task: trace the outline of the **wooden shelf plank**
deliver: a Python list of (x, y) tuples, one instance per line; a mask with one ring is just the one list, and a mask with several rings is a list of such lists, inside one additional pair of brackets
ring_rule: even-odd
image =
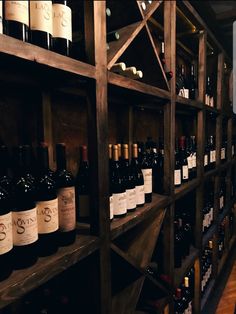
[(176, 102), (182, 105), (185, 105), (184, 109), (192, 109), (201, 110), (203, 108), (203, 104), (201, 102), (194, 100), (193, 100), (186, 98), (177, 95), (176, 98)]
[(176, 287), (177, 288), (181, 283), (184, 277), (188, 271), (193, 265), (199, 254), (199, 250), (193, 247), (191, 247), (190, 250), (190, 254), (183, 260), (181, 268), (175, 268), (174, 273), (174, 287)]
[(20, 298), (27, 293), (41, 285), (67, 269), (78, 262), (80, 260), (86, 257), (98, 249), (100, 245), (100, 240), (97, 238), (92, 236), (78, 235), (75, 243), (67, 247), (62, 247), (58, 249), (57, 253), (51, 256), (39, 258), (36, 264), (26, 269), (14, 271), (9, 278), (1, 282), (0, 287), (0, 309)]
[(197, 179), (193, 179), (195, 180), (192, 180), (188, 182), (181, 185), (180, 187), (176, 188), (175, 189), (175, 200), (176, 200), (182, 197), (196, 188), (200, 183), (201, 182)]
[(209, 284), (201, 300), (201, 309), (202, 311), (204, 307), (214, 287), (215, 283), (215, 279), (212, 279), (209, 283)]
[(160, 88), (143, 83), (139, 81), (128, 78), (121, 75), (110, 72), (108, 72), (108, 83), (117, 87), (126, 89), (127, 91), (129, 90), (136, 91), (140, 93), (157, 97), (168, 100), (170, 99), (170, 94), (168, 91), (160, 89)]
[(156, 194), (153, 194), (152, 199), (152, 203), (148, 203), (141, 207), (138, 207), (134, 212), (128, 213), (125, 217), (121, 218), (114, 219), (111, 224), (111, 238), (114, 239), (120, 235), (124, 233), (152, 215), (158, 210), (164, 210), (170, 203), (170, 199), (169, 197)]
[(207, 113), (212, 114), (216, 116), (220, 114), (221, 111), (219, 109), (212, 107), (209, 106), (204, 104), (203, 107), (206, 111)]
[(208, 244), (209, 240), (211, 240), (213, 236), (217, 230), (217, 225), (215, 222), (206, 233), (206, 234), (203, 235), (202, 244), (203, 249)]
[(58, 70), (58, 69), (64, 71), (78, 75), (90, 78), (95, 78), (95, 67), (91, 65), (56, 53), (42, 48), (5, 35), (0, 35), (0, 53), (26, 60), (31, 62), (35, 64), (40, 64)]

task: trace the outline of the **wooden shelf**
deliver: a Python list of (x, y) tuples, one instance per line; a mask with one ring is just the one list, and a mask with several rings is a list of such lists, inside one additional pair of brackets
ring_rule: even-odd
[(201, 102), (194, 100), (193, 100), (186, 98), (177, 95), (176, 98), (177, 105), (178, 104), (184, 105), (184, 109), (188, 110), (189, 109), (193, 110), (193, 109), (197, 110), (201, 110), (203, 108), (203, 104)]
[(219, 170), (220, 169), (217, 168), (210, 170), (204, 173), (204, 180), (207, 180), (213, 176), (217, 175), (217, 174)]
[(182, 265), (181, 268), (175, 268), (174, 273), (174, 287), (176, 287), (177, 288), (181, 283), (184, 277), (188, 271), (193, 265), (199, 254), (199, 250), (193, 247), (191, 247), (190, 250), (190, 254), (182, 261)]
[(209, 241), (209, 239), (210, 241), (217, 230), (217, 225), (215, 222), (210, 228), (203, 236), (202, 243), (202, 247), (205, 248)]
[(199, 185), (200, 181), (196, 178), (197, 179), (194, 179), (188, 182), (181, 185), (180, 187), (176, 188), (175, 189), (175, 200), (176, 200), (182, 197), (188, 193), (192, 191)]
[(213, 107), (211, 107), (207, 105), (204, 104), (203, 107), (205, 110), (207, 114), (208, 112), (208, 114), (216, 116), (220, 114), (220, 110)]
[(13, 272), (9, 278), (1, 282), (0, 289), (0, 309), (11, 303), (17, 300), (27, 293), (41, 285), (78, 262), (80, 260), (88, 256), (94, 252), (99, 248), (100, 244), (100, 240), (97, 238), (92, 236), (78, 235), (75, 243), (67, 247), (62, 247), (58, 249), (57, 253), (51, 256), (39, 258), (35, 265), (23, 270), (18, 270)]
[(215, 279), (212, 279), (209, 283), (207, 289), (206, 289), (204, 294), (201, 300), (201, 310), (203, 309), (213, 289), (215, 284)]
[(121, 218), (114, 219), (111, 224), (111, 239), (114, 239), (127, 231), (154, 214), (157, 210), (163, 210), (169, 205), (171, 201), (169, 197), (156, 194), (153, 193), (152, 199), (152, 203), (148, 203), (141, 207), (139, 207), (133, 212), (128, 213), (125, 217)]
[[(37, 64), (45, 66), (52, 69), (63, 71), (80, 76), (95, 79), (95, 67), (91, 65), (56, 53), (42, 48), (5, 35), (0, 35), (0, 53), (11, 57), (27, 61), (34, 65)], [(44, 72), (44, 78), (46, 75)]]
[(236, 198), (233, 198), (233, 199), (228, 202), (228, 203), (224, 208), (222, 213), (220, 213), (217, 220), (218, 224), (220, 224), (223, 220), (227, 214), (228, 214), (232, 207), (235, 202)]

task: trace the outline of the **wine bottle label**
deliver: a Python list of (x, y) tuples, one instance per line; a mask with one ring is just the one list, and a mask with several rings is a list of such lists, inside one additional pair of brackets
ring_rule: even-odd
[(209, 97), (206, 93), (205, 98), (205, 104), (208, 105), (209, 105)]
[(210, 153), (210, 163), (212, 163), (216, 161), (216, 151), (215, 150), (211, 150)]
[(142, 171), (144, 179), (144, 190), (145, 194), (150, 193), (152, 193), (152, 169), (142, 169)]
[(13, 232), (13, 244), (16, 246), (21, 246), (28, 245), (37, 241), (38, 239), (37, 213), (36, 208), (34, 208), (29, 210), (16, 212), (12, 211)]
[(175, 185), (180, 185), (181, 183), (181, 170), (179, 169), (177, 170), (175, 170), (174, 173), (174, 181)]
[(5, 20), (10, 20), (19, 22), (29, 26), (29, 10), (28, 1), (5, 1)]
[(192, 155), (192, 168), (196, 168), (197, 164), (196, 163), (196, 153), (195, 151)]
[(225, 148), (221, 148), (221, 160), (224, 160), (225, 158)]
[(211, 207), (210, 210), (210, 222), (214, 221), (213, 220), (213, 207)]
[(70, 8), (68, 6), (60, 4), (53, 4), (52, 8), (53, 10), (53, 37), (57, 37), (66, 39), (72, 41), (72, 12)]
[(189, 98), (189, 89), (184, 89), (186, 88), (183, 89), (184, 95), (185, 98)]
[(2, 1), (0, 1), (0, 34), (3, 34), (3, 14), (2, 5)]
[(145, 203), (145, 196), (144, 189), (144, 185), (140, 185), (142, 186), (137, 186), (135, 187), (136, 197), (136, 203), (137, 205), (141, 205)]
[(42, 31), (47, 33), (52, 34), (52, 1), (30, 1), (30, 26), (31, 30), (33, 30)]
[(189, 166), (186, 165), (182, 166), (182, 171), (183, 179), (188, 179), (189, 178), (188, 167)]
[(121, 215), (126, 213), (127, 212), (126, 197), (126, 192), (122, 193), (113, 193), (113, 197), (114, 211), (114, 215)]
[(204, 156), (204, 166), (207, 166), (208, 164), (208, 155), (206, 153)]
[(192, 169), (193, 167), (193, 158), (191, 154), (188, 158), (187, 156), (188, 168), (188, 169)]
[(114, 216), (114, 206), (113, 201), (113, 197), (112, 194), (109, 198), (110, 210), (110, 220), (112, 220)]
[(56, 199), (47, 201), (43, 201), (37, 202), (37, 208), (38, 228), (38, 233), (41, 234), (45, 234), (55, 232), (59, 227), (58, 203), (58, 201), (57, 197)]
[(133, 209), (136, 208), (136, 195), (135, 188), (133, 189), (128, 189), (126, 190), (127, 206), (127, 210)]
[(209, 105), (212, 107), (214, 107), (214, 99), (215, 98), (211, 97), (209, 99)]
[(221, 196), (220, 199), (220, 208), (221, 210), (224, 206), (224, 196)]
[(76, 216), (75, 195), (75, 187), (65, 187), (67, 188), (62, 188), (58, 190), (58, 202), (59, 222), (59, 228), (61, 232), (66, 232), (74, 230), (76, 227)]
[(89, 217), (90, 215), (90, 208), (89, 199), (89, 195), (79, 195), (79, 217)]
[(10, 251), (13, 247), (13, 240), (12, 221), (12, 214), (11, 212), (9, 213), (4, 215), (0, 215), (0, 255), (4, 254)]

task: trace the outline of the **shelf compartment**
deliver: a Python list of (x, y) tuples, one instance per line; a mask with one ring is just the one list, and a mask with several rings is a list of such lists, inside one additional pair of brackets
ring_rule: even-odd
[(181, 185), (180, 187), (176, 188), (175, 189), (175, 200), (177, 200), (193, 190), (199, 185), (200, 181), (196, 178), (197, 179), (194, 179), (188, 182)]
[(38, 287), (75, 264), (82, 259), (88, 256), (100, 248), (100, 240), (93, 236), (78, 235), (76, 239), (75, 243), (67, 247), (60, 247), (54, 255), (46, 257), (39, 258), (36, 264), (26, 269), (14, 271), (9, 278), (0, 283), (0, 309), (11, 303), (17, 300), (23, 296), (27, 293)]
[(151, 203), (148, 203), (141, 207), (138, 207), (134, 212), (128, 213), (125, 217), (121, 218), (114, 219), (111, 224), (111, 239), (114, 239), (119, 236), (126, 232), (132, 228), (146, 219), (150, 217), (154, 214), (159, 210), (163, 210), (171, 203), (171, 199), (167, 196), (157, 195), (159, 194), (153, 194)]
[(202, 242), (202, 246), (203, 248), (206, 247), (206, 246), (208, 243), (210, 239), (212, 239), (213, 236), (217, 230), (217, 224), (213, 223), (213, 224), (209, 229), (203, 236)]
[(214, 287), (215, 283), (215, 279), (212, 279), (209, 283), (209, 284), (201, 300), (201, 311), (203, 310), (204, 306), (205, 306), (208, 299)]
[(131, 79), (115, 73), (109, 72), (108, 73), (108, 83), (117, 87), (125, 89), (129, 92), (129, 90), (138, 92), (144, 94), (157, 97), (162, 99), (169, 100), (170, 100), (170, 92), (167, 91), (151, 85), (134, 80)]
[(193, 247), (191, 247), (190, 250), (190, 254), (183, 260), (181, 268), (175, 268), (174, 271), (174, 287), (176, 287), (177, 288), (181, 283), (185, 275), (188, 271), (193, 265), (199, 254), (199, 250)]
[(46, 66), (53, 69), (63, 71), (80, 76), (95, 79), (95, 67), (91, 65), (56, 53), (42, 48), (35, 45), (30, 44), (5, 35), (0, 35), (0, 53), (6, 55), (23, 60), (28, 61), (33, 64), (37, 64)]

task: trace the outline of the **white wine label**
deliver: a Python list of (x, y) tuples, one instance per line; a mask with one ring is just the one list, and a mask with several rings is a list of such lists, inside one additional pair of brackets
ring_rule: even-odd
[(5, 1), (5, 19), (7, 20), (11, 20), (19, 22), (29, 26), (29, 8), (28, 1)]
[(125, 214), (127, 213), (126, 196), (126, 192), (122, 193), (113, 193), (113, 197), (114, 211), (114, 215), (120, 215)]
[(13, 242), (12, 223), (12, 214), (11, 212), (9, 213), (4, 215), (0, 215), (0, 255), (4, 254), (10, 251), (13, 247)]
[(71, 9), (68, 6), (60, 4), (53, 4), (53, 37), (57, 37), (66, 39), (72, 41), (72, 13)]
[(206, 93), (205, 98), (205, 104), (208, 105), (209, 105), (209, 97)]
[(58, 190), (58, 202), (59, 222), (59, 227), (60, 231), (65, 232), (71, 231), (75, 229), (76, 225), (76, 216), (75, 195), (75, 187), (65, 187), (67, 188), (62, 188)]
[(47, 201), (41, 201), (37, 202), (37, 209), (38, 229), (38, 233), (41, 234), (45, 234), (55, 232), (59, 227), (58, 203), (58, 201), (57, 197), (56, 199)]
[(3, 14), (2, 5), (2, 1), (0, 1), (0, 34), (3, 34)]
[(113, 197), (112, 194), (109, 198), (110, 210), (110, 220), (112, 220), (114, 216), (114, 206), (113, 201)]
[(187, 165), (183, 166), (182, 167), (182, 171), (183, 179), (188, 179), (189, 178), (188, 167)]
[(133, 189), (127, 189), (126, 192), (127, 206), (127, 210), (133, 209), (136, 208), (136, 195), (135, 188)]
[(181, 183), (181, 170), (179, 169), (177, 170), (175, 170), (174, 173), (174, 184), (176, 185), (180, 185)]
[(188, 158), (187, 156), (188, 168), (188, 169), (192, 169), (193, 167), (193, 158), (191, 154)]
[(193, 153), (192, 158), (192, 167), (195, 168), (196, 168), (197, 164), (196, 163), (196, 153), (197, 152)]
[(37, 213), (36, 208), (34, 208), (29, 210), (16, 212), (12, 211), (13, 232), (13, 244), (16, 246), (22, 246), (30, 244), (36, 242), (38, 239), (37, 215)]
[(210, 223), (212, 223), (213, 219), (213, 207), (211, 207), (210, 210)]
[(184, 92), (184, 96), (185, 98), (189, 98), (189, 89), (184, 89), (183, 92)]
[(144, 189), (144, 185), (140, 185), (142, 186), (137, 186), (135, 187), (136, 195), (136, 203), (137, 205), (141, 205), (145, 203), (145, 196)]
[(221, 160), (224, 160), (225, 158), (225, 148), (221, 148)]
[(36, 30), (46, 32), (52, 34), (52, 1), (30, 1), (30, 26), (31, 30)]
[(221, 196), (220, 199), (220, 208), (221, 210), (224, 206), (224, 196)]
[(210, 163), (211, 163), (215, 162), (216, 158), (215, 150), (211, 150), (210, 153)]
[(89, 199), (89, 195), (79, 195), (79, 217), (89, 217), (90, 215), (90, 208)]
[(204, 166), (207, 166), (208, 164), (208, 155), (206, 153), (204, 156)]
[(144, 192), (147, 193), (152, 193), (152, 169), (142, 169), (142, 171), (144, 179)]
[(214, 99), (215, 98), (211, 97), (209, 99), (209, 105), (212, 107), (214, 107)]

